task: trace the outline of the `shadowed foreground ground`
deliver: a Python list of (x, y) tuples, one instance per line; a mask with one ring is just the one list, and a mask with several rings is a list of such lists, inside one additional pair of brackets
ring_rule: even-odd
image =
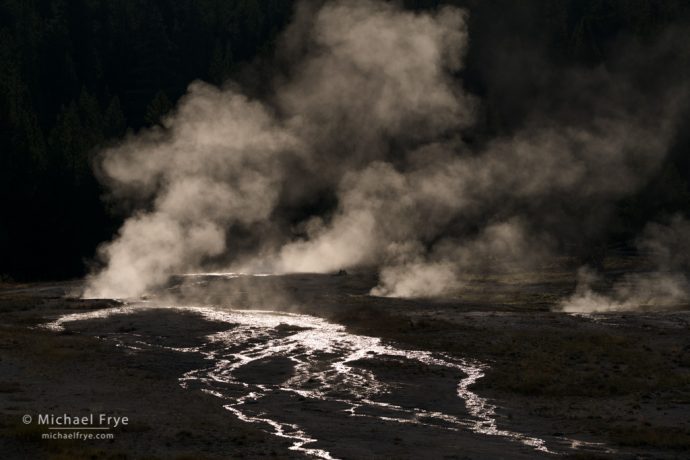
[[(572, 289), (572, 278), (554, 275), (549, 281), (531, 282), (528, 275), (511, 281), (477, 283), (464, 298), (444, 301), (417, 301), (374, 298), (366, 295), (374, 280), (366, 274), (342, 276), (308, 275), (281, 277), (220, 279), (207, 277), (172, 285), (159, 299), (172, 294), (180, 301), (248, 308), (281, 309), (313, 314), (346, 325), (350, 331), (392, 340), (400, 346), (442, 352), (478, 360), (491, 366), (472, 389), (498, 406), (498, 427), (541, 437), (567, 454), (582, 458), (685, 458), (690, 450), (690, 316), (681, 311), (659, 313), (570, 315), (548, 312), (555, 299)], [(178, 377), (198, 366), (198, 357), (173, 352), (166, 347), (192, 347), (205, 336), (224, 329), (219, 325), (184, 313), (144, 315), (130, 321), (84, 323), (59, 333), (34, 327), (64, 314), (111, 307), (114, 301), (85, 301), (62, 297), (78, 284), (4, 285), (0, 293), (1, 324), (0, 335), (0, 457), (5, 458), (225, 458), (304, 457), (288, 449), (290, 442), (267, 434), (260, 426), (239, 421), (212, 396), (179, 387)], [(454, 437), (438, 438), (438, 445), (425, 445), (423, 435), (419, 439), (397, 436), (387, 438), (384, 430), (379, 445), (342, 447), (337, 457), (360, 458), (370, 452), (372, 458), (512, 458), (538, 455), (497, 439), (464, 432)], [(23, 414), (104, 412), (130, 416), (131, 424), (109, 441), (41, 441), (42, 428), (21, 423)], [(371, 371), (392, 381), (404, 381), (411, 399), (424, 394), (437, 376), (394, 364), (380, 364)], [(135, 352), (108, 339), (118, 337), (147, 337), (162, 345), (157, 351)], [(268, 367), (247, 370), (247, 379), (271, 380), (290, 370), (277, 360)], [(573, 450), (565, 440), (574, 438), (594, 444)], [(325, 433), (352, 443), (349, 433)], [(298, 416), (310, 413), (306, 403)]]

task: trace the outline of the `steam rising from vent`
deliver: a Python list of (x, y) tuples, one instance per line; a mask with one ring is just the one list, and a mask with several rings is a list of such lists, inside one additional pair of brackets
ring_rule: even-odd
[(690, 299), (690, 285), (686, 274), (690, 266), (690, 252), (688, 246), (690, 242), (690, 222), (676, 215), (668, 225), (649, 224), (637, 244), (640, 251), (647, 254), (653, 263), (655, 270), (648, 273), (636, 273), (626, 274), (614, 284), (610, 294), (601, 294), (593, 287), (599, 279), (595, 272), (585, 267), (579, 271), (578, 284), (575, 294), (561, 303), (561, 310), (568, 312), (580, 312), (584, 313), (622, 311), (640, 308), (645, 309), (670, 309), (687, 303)]
[[(461, 292), (463, 272), (524, 269), (549, 259), (573, 239), (599, 236), (611, 203), (638, 190), (659, 167), (674, 133), (681, 88), (665, 85), (664, 89), (642, 93), (633, 83), (602, 70), (564, 74), (561, 97), (568, 103), (533, 114), (517, 132), (470, 146), (463, 139), (481, 109), (481, 101), (465, 91), (458, 77), (468, 45), (467, 12), (451, 7), (417, 14), (377, 0), (302, 3), (279, 45), (279, 57), (290, 64), (287, 73), (276, 80), (271, 94), (260, 100), (249, 99), (236, 84), (219, 89), (196, 81), (163, 125), (128, 138), (102, 155), (101, 169), (114, 197), (143, 204), (129, 217), (114, 240), (99, 249), (104, 268), (90, 276), (86, 297), (132, 297), (163, 283), (173, 274), (222, 265), (245, 271), (326, 272), (360, 266), (378, 267), (381, 281), (371, 294), (389, 296), (438, 296)], [(314, 204), (331, 195), (334, 205)], [(566, 309), (580, 301), (573, 298)]]
[(268, 220), (277, 201), (285, 171), (281, 164), (288, 150), (294, 150), (299, 143), (290, 133), (279, 126), (264, 106), (230, 90), (222, 91), (202, 83), (194, 83), (179, 105), (176, 112), (165, 121), (165, 130), (155, 129), (127, 140), (120, 146), (105, 153), (102, 166), (116, 194), (152, 200), (152, 210), (137, 212), (125, 222), (116, 239), (100, 248), (101, 255), (109, 265), (91, 279), (86, 296), (125, 297), (140, 295), (150, 288), (165, 282), (170, 275), (199, 266), (206, 258), (224, 253), (226, 246), (226, 228), (236, 224), (250, 225)]

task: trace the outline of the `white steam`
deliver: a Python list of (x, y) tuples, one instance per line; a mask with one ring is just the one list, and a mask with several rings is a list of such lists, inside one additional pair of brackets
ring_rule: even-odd
[[(327, 272), (350, 267), (373, 266), (380, 269), (380, 283), (371, 294), (390, 296), (437, 296), (460, 292), (465, 271), (523, 269), (546, 259), (555, 249), (561, 227), (583, 225), (577, 218), (561, 224), (555, 212), (581, 202), (610, 203), (637, 190), (661, 164), (673, 132), (676, 106), (667, 100), (656, 101), (655, 110), (637, 110), (638, 105), (648, 102), (611, 76), (601, 71), (585, 78), (595, 86), (612, 88), (610, 96), (593, 104), (587, 118), (544, 119), (534, 116), (516, 133), (470, 149), (461, 139), (461, 133), (473, 123), (479, 103), (464, 91), (457, 78), (468, 43), (465, 11), (449, 7), (434, 12), (414, 13), (377, 0), (331, 1), (320, 7), (302, 3), (279, 48), (291, 67), (285, 76), (276, 80), (273, 93), (263, 101), (247, 99), (235, 85), (219, 89), (195, 82), (163, 126), (129, 138), (104, 154), (101, 168), (115, 196), (146, 204), (126, 221), (116, 238), (99, 250), (106, 267), (91, 276), (86, 297), (135, 297), (165, 282), (172, 274), (198, 270), (220, 258), (242, 269), (281, 272)], [(338, 206), (319, 215), (301, 216), (297, 226), (284, 216), (328, 192), (336, 197)], [(255, 237), (249, 248), (234, 239), (238, 228)], [(580, 298), (596, 296), (586, 288), (579, 289)]]
[(222, 254), (226, 247), (226, 228), (234, 223), (249, 224), (267, 219), (276, 203), (282, 178), (281, 156), (287, 149), (295, 149), (297, 142), (289, 133), (279, 128), (264, 107), (230, 90), (222, 91), (202, 83), (194, 83), (174, 114), (165, 121), (165, 132), (154, 130), (127, 140), (121, 145), (105, 153), (102, 166), (117, 194), (153, 197), (152, 210), (138, 212), (127, 220), (114, 241), (101, 247), (100, 254), (107, 263), (106, 268), (90, 278), (86, 297), (128, 297), (141, 295), (149, 288), (164, 283), (170, 275), (197, 268), (207, 257)]
[(667, 309), (687, 306), (690, 302), (690, 284), (686, 274), (690, 264), (690, 222), (676, 215), (668, 225), (649, 224), (637, 244), (640, 251), (648, 257), (653, 264), (655, 270), (647, 273), (628, 273), (615, 282), (608, 293), (598, 293), (592, 285), (598, 282), (599, 278), (592, 270), (585, 267), (579, 270), (577, 290), (572, 296), (561, 303), (560, 307), (561, 311), (586, 313), (625, 311), (641, 309)]

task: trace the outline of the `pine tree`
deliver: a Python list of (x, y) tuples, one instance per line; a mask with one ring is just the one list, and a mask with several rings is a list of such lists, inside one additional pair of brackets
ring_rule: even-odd
[(226, 81), (231, 72), (233, 64), (233, 59), (232, 50), (229, 44), (223, 46), (217, 41), (216, 44), (209, 69), (209, 74), (213, 83), (220, 85)]
[(105, 139), (116, 138), (122, 136), (125, 132), (127, 125), (125, 117), (121, 106), (119, 96), (113, 96), (109, 103), (104, 114), (103, 127), (103, 134)]
[(86, 148), (83, 138), (84, 129), (83, 129), (79, 115), (79, 109), (76, 103), (72, 102), (67, 106), (62, 109), (58, 116), (54, 127), (50, 135), (49, 144), (51, 152), (52, 166), (57, 171), (65, 171), (73, 183), (78, 181), (83, 172), (84, 153)]
[(145, 120), (149, 125), (159, 124), (163, 116), (169, 112), (172, 108), (172, 104), (165, 92), (161, 90), (154, 97), (147, 107), (146, 111)]

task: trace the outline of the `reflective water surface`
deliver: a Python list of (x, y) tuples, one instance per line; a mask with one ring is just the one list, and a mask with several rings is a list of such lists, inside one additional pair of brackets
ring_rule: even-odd
[[(556, 453), (554, 443), (538, 437), (502, 428), (496, 406), (472, 390), (472, 385), (484, 376), (486, 365), (477, 361), (427, 351), (404, 349), (377, 338), (348, 333), (343, 326), (309, 315), (260, 310), (230, 310), (206, 306), (169, 306), (143, 301), (106, 309), (65, 315), (44, 326), (57, 332), (71, 323), (132, 315), (159, 310), (192, 314), (221, 325), (220, 331), (207, 334), (199, 346), (172, 346), (150, 336), (130, 333), (126, 341), (122, 332), (101, 336), (135, 352), (158, 348), (181, 353), (194, 353), (203, 357), (202, 365), (181, 375), (178, 380), (182, 387), (207, 393), (220, 399), (222, 406), (242, 420), (259, 425), (276, 436), (290, 440), (291, 449), (313, 457), (329, 459), (335, 455), (324, 446), (337, 441), (324, 422), (335, 427), (338, 437), (345, 431), (342, 426), (365, 419), (403, 426), (495, 437), (542, 454)], [(558, 445), (571, 443), (571, 447), (588, 446), (584, 442), (560, 438)]]

